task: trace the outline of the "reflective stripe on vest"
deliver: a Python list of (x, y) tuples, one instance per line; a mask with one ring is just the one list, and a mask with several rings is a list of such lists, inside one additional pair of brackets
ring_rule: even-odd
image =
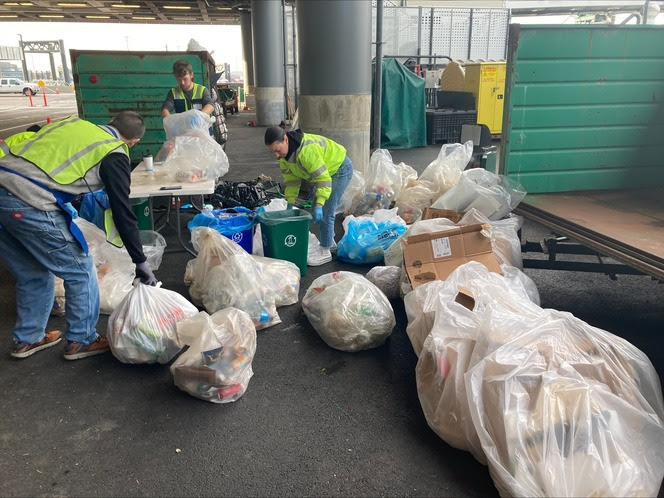
[(67, 185), (85, 177), (88, 171), (98, 164), (110, 153), (119, 148), (129, 157), (129, 150), (127, 145), (98, 126), (94, 124), (76, 117), (71, 117), (64, 120), (46, 125), (31, 137), (9, 148), (12, 154), (28, 161), (35, 165), (57, 183)]
[[(183, 112), (191, 110), (190, 103), (181, 87), (175, 87), (170, 90), (174, 100), (175, 112)], [(205, 86), (193, 83), (192, 95), (191, 100), (191, 104), (200, 104), (202, 108), (202, 99), (204, 94)]]

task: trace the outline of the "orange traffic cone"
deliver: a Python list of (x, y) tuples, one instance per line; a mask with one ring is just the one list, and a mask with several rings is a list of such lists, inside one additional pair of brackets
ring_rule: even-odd
[(56, 88), (56, 94), (59, 94), (59, 89)]
[(50, 124), (52, 121), (50, 117), (48, 117), (47, 120), (47, 124)]

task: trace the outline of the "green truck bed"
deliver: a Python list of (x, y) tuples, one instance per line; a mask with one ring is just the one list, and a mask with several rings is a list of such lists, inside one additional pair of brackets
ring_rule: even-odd
[(500, 165), (502, 173), (518, 180), (529, 191), (518, 212), (550, 227), (555, 231), (664, 281), (664, 140), (664, 30), (660, 26), (510, 25), (505, 106)]
[(177, 60), (186, 59), (193, 67), (194, 81), (203, 84), (210, 90), (216, 64), (207, 51), (191, 52), (135, 52), (70, 50), (74, 83), (79, 117), (98, 124), (106, 124), (114, 114), (122, 110), (132, 110), (141, 114), (146, 120), (146, 131), (144, 137), (131, 151), (132, 162), (138, 162), (146, 154), (156, 155), (166, 138), (160, 114), (162, 105), (169, 89), (177, 85), (172, 73), (172, 66)]

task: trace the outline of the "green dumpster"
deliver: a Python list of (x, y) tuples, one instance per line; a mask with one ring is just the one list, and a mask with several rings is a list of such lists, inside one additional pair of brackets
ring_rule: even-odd
[(149, 202), (149, 198), (135, 198), (130, 200), (131, 206), (134, 213), (137, 219), (138, 225), (139, 230), (151, 230), (152, 228), (150, 213)]
[(258, 213), (262, 236), (264, 252), (265, 256), (289, 261), (294, 263), (299, 267), (302, 276), (306, 275), (307, 269), (307, 263), (309, 228), (309, 222), (312, 218), (309, 212), (296, 209), (287, 209), (287, 210)]

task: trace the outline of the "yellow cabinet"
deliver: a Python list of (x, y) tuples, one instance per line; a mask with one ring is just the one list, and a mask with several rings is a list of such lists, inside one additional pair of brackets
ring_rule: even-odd
[(502, 120), (504, 100), (506, 66), (506, 62), (481, 62), (465, 64), (465, 91), (473, 94), (476, 103), (477, 117), (477, 123), (488, 125), (491, 134), (500, 134), (502, 130)]

